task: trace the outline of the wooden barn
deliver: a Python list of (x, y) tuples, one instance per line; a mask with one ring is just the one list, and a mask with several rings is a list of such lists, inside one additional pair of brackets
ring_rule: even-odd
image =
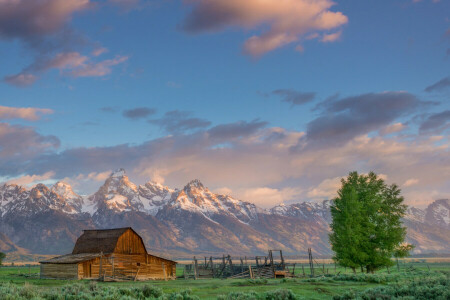
[(49, 260), (40, 262), (40, 274), (41, 278), (63, 279), (88, 279), (111, 280), (137, 280), (176, 279), (176, 262), (147, 253), (146, 248), (142, 239), (131, 227), (125, 228), (98, 230), (84, 230), (83, 234), (79, 237), (71, 254), (56, 257)]

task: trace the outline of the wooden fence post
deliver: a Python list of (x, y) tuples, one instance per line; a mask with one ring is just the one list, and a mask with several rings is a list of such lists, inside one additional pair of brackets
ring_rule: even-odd
[(198, 279), (198, 263), (196, 258), (194, 255), (194, 279)]

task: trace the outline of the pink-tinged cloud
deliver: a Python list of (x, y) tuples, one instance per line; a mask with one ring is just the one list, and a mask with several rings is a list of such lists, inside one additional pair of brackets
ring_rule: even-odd
[(23, 0), (0, 0), (0, 38), (18, 38), (27, 40), (37, 36), (41, 36), (51, 34), (62, 28), (70, 19), (73, 13), (84, 10), (89, 8), (91, 4), (89, 0), (41, 0), (37, 1)]
[[(75, 13), (87, 10), (99, 3), (89, 0), (0, 0), (0, 39), (17, 39), (23, 41), (31, 49), (36, 52), (36, 60), (17, 74), (8, 75), (3, 78), (4, 82), (19, 87), (26, 87), (32, 85), (44, 72), (54, 69), (66, 71), (62, 74), (77, 77), (104, 76), (111, 73), (111, 67), (124, 62), (128, 57), (119, 56), (115, 58), (98, 62), (92, 61), (90, 56), (86, 56), (74, 51), (68, 50), (74, 48), (74, 44), (80, 41), (79, 35), (74, 33), (70, 30), (63, 30), (69, 23)], [(116, 4), (129, 5), (138, 3), (140, 1), (128, 0), (110, 0)], [(96, 57), (106, 52), (107, 48), (97, 48), (92, 53), (92, 57)]]
[(82, 67), (89, 58), (80, 54), (81, 53), (75, 52), (70, 52), (66, 53), (59, 53), (52, 59), (47, 62), (44, 66), (44, 70), (50, 69), (54, 69), (53, 68), (62, 70), (63, 69), (71, 69), (79, 67)]
[(39, 78), (35, 76), (35, 75), (27, 73), (23, 72), (25, 73), (13, 74), (15, 75), (9, 75), (4, 77), (4, 82), (9, 83), (7, 84), (13, 85), (17, 87), (26, 87), (31, 85)]
[(407, 126), (399, 122), (400, 123), (397, 123), (391, 124), (381, 129), (380, 132), (381, 135), (385, 135), (394, 133), (399, 132), (404, 130)]
[[(51, 135), (46, 136), (36, 132), (34, 128), (4, 123), (0, 123), (0, 164), (3, 168), (7, 169), (10, 164), (17, 159), (23, 163), (27, 163), (28, 159), (47, 152), (48, 151), (57, 149), (60, 145), (60, 140), (56, 137)], [(2, 162), (2, 158), (7, 160)]]
[(74, 69), (70, 74), (74, 77), (100, 77), (108, 75), (112, 72), (112, 67), (125, 62), (128, 60), (128, 56), (118, 56), (113, 59), (106, 60), (96, 63), (88, 63), (83, 65), (78, 68)]
[(24, 185), (28, 186), (39, 183), (46, 180), (52, 179), (55, 174), (55, 172), (50, 171), (40, 175), (26, 175), (12, 179), (9, 180), (5, 183), (11, 184)]
[(95, 51), (92, 51), (92, 55), (97, 57), (98, 56), (99, 56), (109, 51), (107, 50), (109, 49), (102, 47), (101, 48), (97, 48), (93, 50)]
[(39, 120), (42, 116), (43, 115), (48, 114), (52, 114), (54, 111), (50, 109), (36, 108), (28, 107), (30, 108), (20, 108), (14, 107), (0, 106), (0, 119), (22, 119), (30, 121), (35, 121)]
[(305, 35), (313, 35), (319, 31), (329, 31), (340, 27), (348, 22), (348, 18), (340, 12), (334, 12), (330, 10), (334, 3), (329, 0), (245, 0), (186, 0), (185, 3), (194, 7), (186, 19), (183, 26), (186, 31), (194, 33), (218, 31), (230, 27), (238, 27), (248, 29), (268, 28), (267, 31), (252, 36), (244, 43), (244, 52), (253, 56), (258, 56), (299, 40)]
[(334, 33), (328, 34), (324, 34), (324, 35), (321, 40), (321, 41), (325, 43), (332, 42), (339, 40), (341, 36), (342, 32), (343, 31), (339, 31)]
[(83, 55), (78, 52), (64, 52), (56, 54), (53, 58), (42, 59), (37, 61), (18, 74), (4, 77), (4, 81), (15, 86), (24, 87), (32, 85), (37, 80), (41, 74), (54, 69), (61, 71), (62, 75), (77, 77), (100, 77), (105, 76), (111, 73), (113, 67), (128, 60), (128, 56), (117, 56), (113, 59), (109, 59), (97, 62), (93, 61), (90, 57)]
[(415, 185), (419, 183), (419, 180), (415, 178), (411, 178), (411, 179), (406, 180), (404, 184), (402, 185), (405, 187), (407, 187)]

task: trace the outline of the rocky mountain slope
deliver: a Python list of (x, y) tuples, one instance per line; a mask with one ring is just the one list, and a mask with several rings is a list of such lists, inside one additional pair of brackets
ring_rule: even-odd
[[(305, 254), (309, 246), (318, 254), (327, 255), (331, 254), (328, 242), (328, 225), (331, 220), (329, 200), (318, 203), (301, 203), (289, 205), (279, 205), (268, 210), (261, 209), (253, 204), (238, 200), (230, 196), (214, 194), (198, 180), (191, 181), (182, 189), (173, 189), (154, 182), (149, 182), (138, 186), (130, 181), (123, 169), (112, 173), (95, 194), (85, 197), (77, 195), (68, 184), (60, 182), (49, 188), (41, 183), (30, 189), (11, 184), (0, 185), (0, 244), (5, 251), (15, 248), (26, 249), (33, 253), (48, 254), (57, 254), (70, 252), (76, 239), (81, 233), (82, 229), (130, 226), (136, 229), (143, 237), (150, 251), (158, 253), (170, 254), (176, 257), (188, 257), (194, 254), (217, 254), (228, 253), (238, 255), (245, 255), (266, 253), (267, 249), (283, 249), (286, 254)], [(408, 241), (416, 245), (416, 253), (450, 253), (450, 240), (449, 199), (436, 201), (423, 210), (411, 207), (404, 221), (408, 229)]]

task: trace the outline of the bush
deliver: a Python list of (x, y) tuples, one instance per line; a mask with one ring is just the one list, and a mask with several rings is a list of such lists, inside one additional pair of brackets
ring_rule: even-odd
[(164, 295), (162, 298), (162, 300), (198, 300), (199, 298), (200, 297), (190, 295), (191, 291), (192, 290), (184, 290), (182, 291), (173, 293), (168, 295)]
[(402, 300), (411, 299), (436, 300), (443, 300), (450, 299), (450, 279), (439, 276), (434, 278), (419, 278), (419, 280), (413, 280), (403, 284), (396, 284), (372, 288), (359, 293), (352, 292), (348, 292), (341, 296), (335, 296), (332, 298), (336, 300), (357, 299), (362, 299), (366, 300), (371, 299), (404, 299)]
[(156, 287), (148, 285), (144, 285), (141, 289), (142, 289), (142, 293), (144, 297), (149, 298), (151, 297), (156, 298), (161, 297), (163, 294), (163, 292), (161, 288)]
[(294, 300), (298, 299), (292, 291), (284, 289), (277, 289), (279, 290), (270, 291), (262, 293), (257, 293), (253, 291), (247, 292), (248, 293), (242, 292), (232, 292), (226, 295), (221, 295), (216, 299), (221, 300)]
[(242, 281), (238, 281), (231, 283), (234, 285), (239, 286), (260, 285), (265, 285), (269, 282), (268, 281), (267, 279), (247, 279), (249, 280)]

